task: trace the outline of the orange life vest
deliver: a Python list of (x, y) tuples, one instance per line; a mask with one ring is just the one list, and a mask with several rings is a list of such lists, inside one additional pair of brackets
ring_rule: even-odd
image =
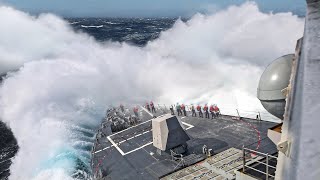
[(215, 113), (216, 112), (220, 111), (219, 110), (219, 109), (216, 105), (214, 108)]

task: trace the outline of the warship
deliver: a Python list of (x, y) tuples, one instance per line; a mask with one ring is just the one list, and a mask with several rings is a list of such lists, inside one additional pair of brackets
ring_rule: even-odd
[[(229, 179), (244, 180), (267, 179), (291, 180), (300, 179), (320, 179), (320, 133), (319, 129), (320, 101), (320, 33), (320, 0), (306, 0), (307, 10), (303, 37), (297, 41), (295, 53), (280, 57), (267, 67), (261, 77), (258, 88), (257, 97), (268, 112), (281, 119), (280, 123), (272, 122), (258, 114), (248, 117), (238, 111), (234, 114), (224, 113), (222, 108), (221, 115), (213, 119), (193, 117), (187, 105), (187, 115), (179, 116), (172, 113), (168, 105), (156, 105), (156, 112), (151, 112), (141, 105), (126, 105), (125, 109), (115, 108), (108, 109), (105, 117), (97, 131), (95, 141), (91, 153), (91, 160), (92, 178), (97, 180), (116, 179), (189, 179)], [(8, 176), (11, 162), (10, 158), (0, 161), (0, 179)], [(137, 106), (139, 110), (137, 115), (132, 109)], [(7, 157), (14, 157), (14, 153)], [(17, 69), (8, 69), (9, 72)], [(6, 71), (0, 73), (5, 75)]]
[(225, 179), (247, 180), (262, 179), (317, 179), (320, 175), (319, 166), (320, 152), (319, 132), (317, 128), (320, 124), (318, 120), (319, 115), (320, 85), (320, 0), (307, 0), (307, 13), (305, 19), (305, 25), (304, 36), (297, 41), (295, 53), (282, 56), (271, 63), (262, 74), (257, 91), (257, 97), (268, 112), (281, 119), (280, 123), (271, 122), (257, 114), (253, 119), (242, 116), (239, 112), (235, 115), (222, 114), (214, 119), (208, 118), (193, 117), (188, 106), (186, 115), (178, 116), (170, 111), (169, 105), (157, 105), (156, 112), (151, 112), (144, 107), (140, 105), (138, 115), (131, 110), (138, 105), (127, 105), (125, 109), (117, 108), (109, 109), (96, 135), (96, 141), (92, 150), (92, 157), (91, 164), (93, 179), (101, 180), (112, 179), (162, 179), (167, 180), (214, 179), (218, 180)]

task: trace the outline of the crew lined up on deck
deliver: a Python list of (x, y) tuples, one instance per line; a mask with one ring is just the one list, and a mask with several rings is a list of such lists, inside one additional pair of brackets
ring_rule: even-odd
[[(178, 115), (179, 116), (184, 114), (184, 116), (187, 116), (186, 112), (186, 108), (184, 104), (181, 104), (181, 105), (178, 103), (177, 102), (176, 108)], [(172, 111), (174, 115), (173, 108), (172, 109), (170, 108), (172, 114)]]
[(156, 113), (156, 110), (154, 106), (154, 104), (151, 100), (150, 105), (149, 104), (147, 101), (145, 108), (146, 107), (149, 112)]
[[(192, 114), (192, 117), (197, 117), (197, 115), (196, 111), (198, 111), (198, 113), (199, 117), (203, 118), (203, 114), (202, 110), (203, 110), (205, 114), (205, 118), (211, 119), (210, 118), (210, 114), (212, 119), (218, 117), (220, 114), (220, 110), (216, 104), (208, 106), (206, 103), (203, 108), (198, 104), (196, 107), (192, 104), (190, 109)], [(178, 116), (187, 116), (186, 106), (183, 104), (180, 105), (178, 102), (175, 106), (177, 113)], [(150, 105), (147, 101), (145, 107), (149, 112), (156, 113), (156, 110), (153, 102), (151, 100)], [(137, 106), (136, 105), (133, 109), (133, 111), (136, 117), (139, 117), (138, 112), (139, 110)], [(172, 104), (170, 107), (171, 114), (175, 116), (174, 107)], [(124, 107), (121, 103), (120, 105), (120, 109), (123, 113), (124, 111)]]
[[(139, 110), (138, 106), (134, 106), (133, 109), (133, 110), (135, 117), (137, 117), (139, 120), (139, 113), (138, 115)], [(125, 113), (125, 109), (123, 104), (120, 104), (120, 109), (122, 113)]]
[[(147, 102), (145, 107), (149, 112), (156, 113), (156, 110), (154, 106), (154, 104), (151, 100), (150, 104)], [(138, 106), (134, 106), (133, 109), (134, 114), (138, 119), (139, 117), (139, 110)], [(123, 113), (125, 112), (125, 108), (124, 108), (123, 104), (120, 104), (120, 109), (122, 112)]]
[[(211, 113), (211, 117), (212, 119), (218, 117), (220, 114), (220, 110), (217, 105), (210, 105), (210, 107), (209, 108), (207, 104), (202, 108), (199, 104), (195, 107), (192, 103), (190, 110), (191, 108), (192, 117), (197, 117), (196, 109), (198, 112), (199, 117), (203, 118), (203, 114), (202, 110), (203, 110), (205, 114), (205, 118), (210, 118), (210, 115)], [(183, 116), (181, 115), (187, 116), (186, 109), (185, 105), (183, 104), (180, 105), (178, 102), (175, 107), (176, 107), (177, 115), (179, 116)], [(170, 108), (172, 116), (173, 114), (174, 116), (174, 109), (173, 104)], [(182, 113), (183, 111), (183, 115)], [(209, 111), (210, 113), (209, 115)]]

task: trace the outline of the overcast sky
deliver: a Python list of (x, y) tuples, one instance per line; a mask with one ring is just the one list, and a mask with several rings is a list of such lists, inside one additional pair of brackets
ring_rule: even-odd
[[(4, 4), (8, 4), (18, 9), (35, 14), (46, 12), (51, 12), (66, 17), (139, 17), (178, 16), (187, 17), (197, 12), (201, 12), (204, 13), (217, 10), (225, 7), (231, 4), (241, 4), (247, 0), (0, 0)], [(256, 0), (256, 1), (261, 9), (266, 12), (271, 11), (275, 12), (284, 11), (290, 11), (303, 16), (305, 12), (305, 0)]]

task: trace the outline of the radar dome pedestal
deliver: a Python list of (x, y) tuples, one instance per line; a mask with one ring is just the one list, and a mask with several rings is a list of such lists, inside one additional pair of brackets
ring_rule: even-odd
[(294, 59), (294, 54), (288, 54), (277, 59), (272, 62), (266, 69), (263, 73), (260, 79), (258, 88), (257, 92), (257, 96), (264, 108), (273, 115), (283, 120), (284, 110), (285, 112), (285, 107), (286, 101), (285, 103), (286, 96), (282, 92), (282, 90), (288, 87), (290, 79), (293, 59)]

